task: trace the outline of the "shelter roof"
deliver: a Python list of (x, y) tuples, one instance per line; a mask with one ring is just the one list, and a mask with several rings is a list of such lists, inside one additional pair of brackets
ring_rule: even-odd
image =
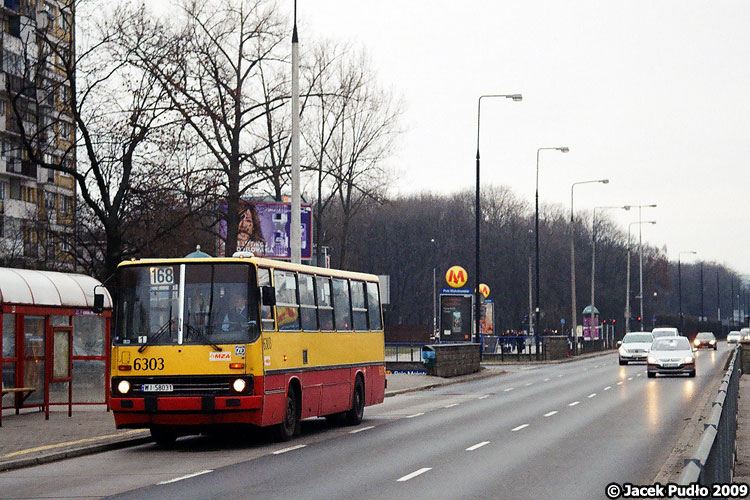
[[(94, 287), (101, 284), (96, 278), (81, 274), (44, 271), (0, 267), (0, 303), (8, 304), (86, 308), (93, 307)], [(104, 308), (112, 309), (112, 299), (107, 289), (102, 286), (101, 290), (105, 295)]]

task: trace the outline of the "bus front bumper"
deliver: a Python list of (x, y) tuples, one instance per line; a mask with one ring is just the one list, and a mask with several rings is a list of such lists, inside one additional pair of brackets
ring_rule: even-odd
[(162, 396), (132, 397), (112, 397), (111, 402), (111, 407), (114, 414), (116, 428), (141, 428), (153, 425), (207, 425), (233, 423), (259, 423), (262, 396), (237, 396), (182, 396), (178, 397)]

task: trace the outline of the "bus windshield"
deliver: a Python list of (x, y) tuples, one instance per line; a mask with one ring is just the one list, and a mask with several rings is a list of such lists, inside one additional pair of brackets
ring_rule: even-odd
[[(151, 266), (128, 266), (121, 269), (121, 286), (118, 300), (116, 333), (113, 339), (114, 344), (147, 345), (199, 344), (213, 345), (223, 343), (243, 343), (255, 341), (259, 335), (258, 320), (258, 295), (254, 267), (246, 264), (161, 263)], [(183, 323), (180, 336), (180, 319)]]

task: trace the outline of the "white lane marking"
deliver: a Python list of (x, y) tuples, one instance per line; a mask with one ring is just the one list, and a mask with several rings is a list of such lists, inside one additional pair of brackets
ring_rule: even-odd
[(273, 452), (274, 455), (278, 455), (306, 447), (306, 445), (297, 445), (291, 447), (279, 450)]
[(503, 393), (504, 392), (508, 392), (514, 390), (514, 389), (515, 388), (512, 387), (504, 389)]
[(581, 402), (579, 401), (575, 401), (573, 402), (568, 404), (569, 407), (570, 405), (570, 407), (578, 405)]
[(544, 417), (549, 417), (554, 415), (558, 413), (558, 411), (554, 410), (556, 411), (551, 411), (545, 414), (544, 413)]
[(523, 429), (529, 426), (529, 424), (523, 424), (519, 426), (516, 426), (518, 427), (512, 429), (511, 432), (515, 432)]
[(533, 385), (533, 382), (528, 382), (530, 383), (525, 384), (525, 386), (529, 386)]
[(457, 404), (459, 403), (452, 403), (454, 404), (450, 404), (446, 406), (443, 407), (445, 408), (451, 408), (459, 405)]
[(350, 434), (354, 434), (368, 430), (372, 429), (375, 427), (373, 426), (368, 426), (366, 427), (365, 427), (350, 431)]
[(474, 445), (466, 449), (465, 451), (473, 451), (486, 445), (490, 443), (489, 441), (485, 441)]
[(550, 379), (551, 378), (546, 378), (545, 377), (544, 382), (548, 382)]
[(168, 484), (176, 482), (197, 476), (213, 472), (213, 470), (205, 470), (203, 471), (197, 472), (169, 480), (159, 482), (158, 485), (161, 485)]
[(622, 385), (623, 383), (623, 381), (618, 381), (616, 385)]
[(633, 380), (633, 377), (630, 377), (626, 380), (630, 381)]
[(599, 365), (595, 365), (594, 368), (598, 368), (601, 366)]
[(408, 419), (413, 418), (424, 415), (424, 412), (419, 412), (421, 413), (418, 413), (404, 417)]
[(608, 386), (603, 389), (605, 391), (612, 389), (611, 388), (611, 386)]
[(561, 374), (556, 377), (560, 378), (563, 377), (564, 374)]
[(592, 398), (596, 396), (598, 394), (594, 393), (593, 393), (589, 395), (588, 394), (587, 398)]
[(397, 480), (399, 482), (407, 481), (424, 473), (432, 469), (430, 468), (423, 468), (416, 471), (402, 477)]
[(484, 395), (478, 398), (480, 400), (486, 399), (490, 397), (490, 395)]
[(643, 374), (639, 373), (638, 372), (637, 377), (639, 377)]

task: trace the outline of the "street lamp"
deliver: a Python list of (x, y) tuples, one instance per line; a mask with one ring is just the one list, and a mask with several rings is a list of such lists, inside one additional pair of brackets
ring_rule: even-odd
[(436, 253), (437, 243), (435, 239), (431, 237), (430, 243), (432, 244), (433, 256), (433, 339), (437, 338), (437, 299), (436, 276), (436, 270), (437, 264)]
[(630, 205), (625, 205), (623, 206), (606, 206), (594, 207), (593, 212), (592, 235), (592, 261), (591, 284), (591, 301), (590, 308), (591, 306), (590, 315), (590, 336), (593, 337), (592, 328), (594, 328), (595, 310), (595, 263), (596, 251), (595, 253), (596, 246), (595, 242), (596, 226), (596, 210), (619, 209), (629, 211), (631, 207)]
[(475, 312), (475, 322), (476, 340), (479, 341), (480, 327), (480, 294), (479, 290), (480, 278), (480, 222), (481, 218), (480, 211), (480, 153), (479, 149), (481, 100), (484, 98), (507, 98), (517, 102), (522, 100), (522, 94), (506, 94), (504, 95), (483, 95), (478, 98), (477, 129), (476, 175), (475, 215)]
[[(631, 242), (630, 236), (631, 234), (631, 228), (633, 225), (656, 224), (656, 221), (640, 221), (630, 223), (628, 227), (627, 259), (626, 288), (625, 322), (625, 329), (626, 333), (630, 332), (629, 322), (631, 314), (630, 305), (630, 264)], [(640, 314), (641, 321), (640, 328), (643, 332), (643, 313)]]
[(561, 147), (543, 147), (537, 149), (536, 162), (536, 180), (535, 203), (535, 270), (536, 300), (535, 323), (534, 330), (536, 349), (536, 357), (539, 358), (539, 341), (538, 328), (540, 316), (540, 277), (539, 254), (539, 191), (538, 187), (539, 183), (539, 158), (541, 150), (555, 150), (564, 153), (569, 153), (569, 148), (565, 146)]
[[(641, 226), (639, 226), (639, 273), (640, 281), (639, 294), (638, 298), (640, 299), (640, 330), (643, 331), (643, 319), (644, 315), (643, 304), (643, 266), (642, 239), (642, 235)], [(655, 204), (648, 205), (637, 205), (639, 212), (639, 222), (642, 221), (641, 214), (641, 209), (645, 207), (646, 208), (654, 208), (658, 206)]]
[(679, 320), (680, 332), (682, 335), (683, 323), (682, 301), (681, 294), (681, 255), (686, 254), (695, 254), (698, 252), (692, 251), (683, 251), (678, 253), (678, 293), (679, 315)]
[(571, 185), (571, 206), (570, 229), (570, 244), (571, 266), (571, 320), (572, 346), (573, 354), (576, 354), (577, 348), (577, 338), (576, 334), (577, 320), (576, 290), (575, 277), (574, 225), (574, 213), (573, 204), (574, 186), (582, 184), (595, 183), (608, 184), (610, 179), (601, 179), (599, 180), (592, 180), (576, 182)]

